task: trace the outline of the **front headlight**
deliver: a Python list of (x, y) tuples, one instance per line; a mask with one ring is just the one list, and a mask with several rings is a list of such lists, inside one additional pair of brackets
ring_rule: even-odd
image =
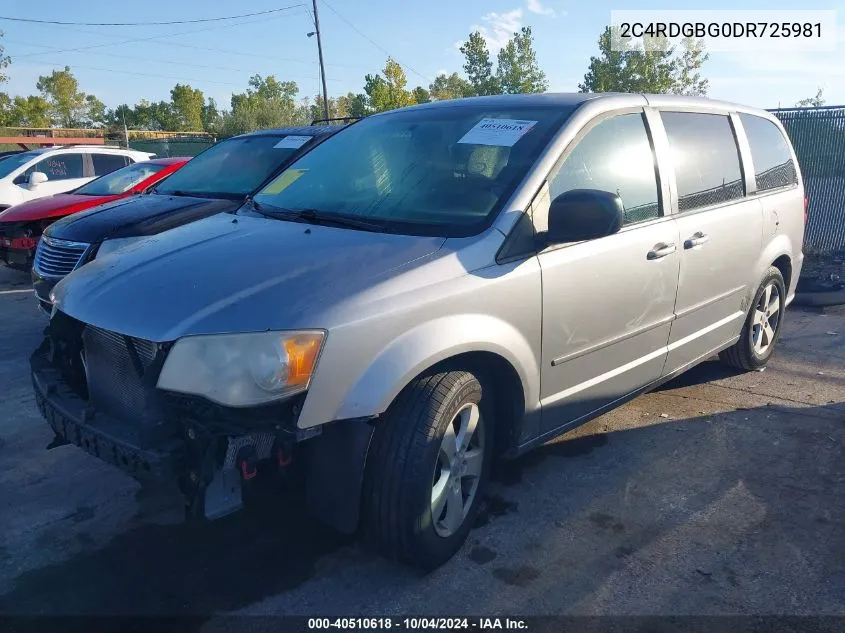
[(307, 390), (325, 337), (324, 331), (289, 331), (191, 336), (179, 339), (170, 350), (156, 385), (161, 389), (203, 396), (222, 405), (237, 407), (253, 406), (282, 399)]
[(95, 257), (100, 257), (111, 253), (127, 246), (138, 242), (144, 239), (146, 236), (133, 236), (133, 237), (110, 239), (103, 242), (100, 245), (97, 249)]

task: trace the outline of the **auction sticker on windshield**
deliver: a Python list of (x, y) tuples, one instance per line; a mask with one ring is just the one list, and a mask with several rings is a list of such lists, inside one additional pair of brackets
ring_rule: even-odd
[(480, 121), (463, 136), (457, 143), (462, 144), (488, 145), (506, 147), (512, 146), (537, 123), (537, 121), (504, 119), (493, 119), (485, 118)]
[(281, 174), (269, 184), (261, 191), (258, 193), (265, 195), (274, 195), (280, 193), (308, 171), (304, 169), (288, 169)]
[(281, 139), (278, 143), (273, 146), (275, 148), (291, 148), (295, 149), (299, 148), (312, 139), (312, 136), (290, 135)]

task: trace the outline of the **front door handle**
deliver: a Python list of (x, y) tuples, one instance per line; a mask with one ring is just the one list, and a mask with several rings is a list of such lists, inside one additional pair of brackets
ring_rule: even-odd
[(677, 250), (675, 243), (658, 243), (647, 254), (647, 259), (650, 260), (660, 259), (669, 255)]
[(691, 249), (697, 246), (699, 246), (709, 241), (709, 236), (701, 232), (697, 232), (692, 236), (684, 241), (684, 249)]

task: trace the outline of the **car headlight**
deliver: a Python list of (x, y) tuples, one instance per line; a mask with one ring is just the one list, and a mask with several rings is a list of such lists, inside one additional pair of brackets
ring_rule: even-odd
[(325, 337), (325, 331), (306, 331), (268, 332), (190, 336), (177, 340), (167, 357), (156, 385), (161, 389), (203, 396), (222, 405), (237, 407), (253, 406), (282, 399), (307, 390)]
[(146, 236), (134, 236), (130, 237), (113, 239), (103, 241), (97, 249), (95, 257), (100, 257), (111, 253), (127, 246), (138, 242), (144, 239)]

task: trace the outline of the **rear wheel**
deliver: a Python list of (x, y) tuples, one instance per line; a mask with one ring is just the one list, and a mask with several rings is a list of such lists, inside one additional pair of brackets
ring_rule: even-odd
[(764, 367), (774, 352), (784, 314), (786, 293), (784, 281), (780, 270), (774, 266), (769, 268), (755, 295), (752, 306), (747, 316), (739, 341), (731, 347), (720, 353), (720, 360), (733, 367), (748, 371), (758, 370)]
[(493, 439), (492, 418), (479, 381), (473, 374), (462, 371), (436, 373), (420, 378), (403, 391), (377, 426), (368, 456), (363, 503), (367, 531), (371, 540), (384, 555), (426, 569), (433, 569), (447, 561), (463, 545), (477, 512), (485, 486), (491, 460)]

